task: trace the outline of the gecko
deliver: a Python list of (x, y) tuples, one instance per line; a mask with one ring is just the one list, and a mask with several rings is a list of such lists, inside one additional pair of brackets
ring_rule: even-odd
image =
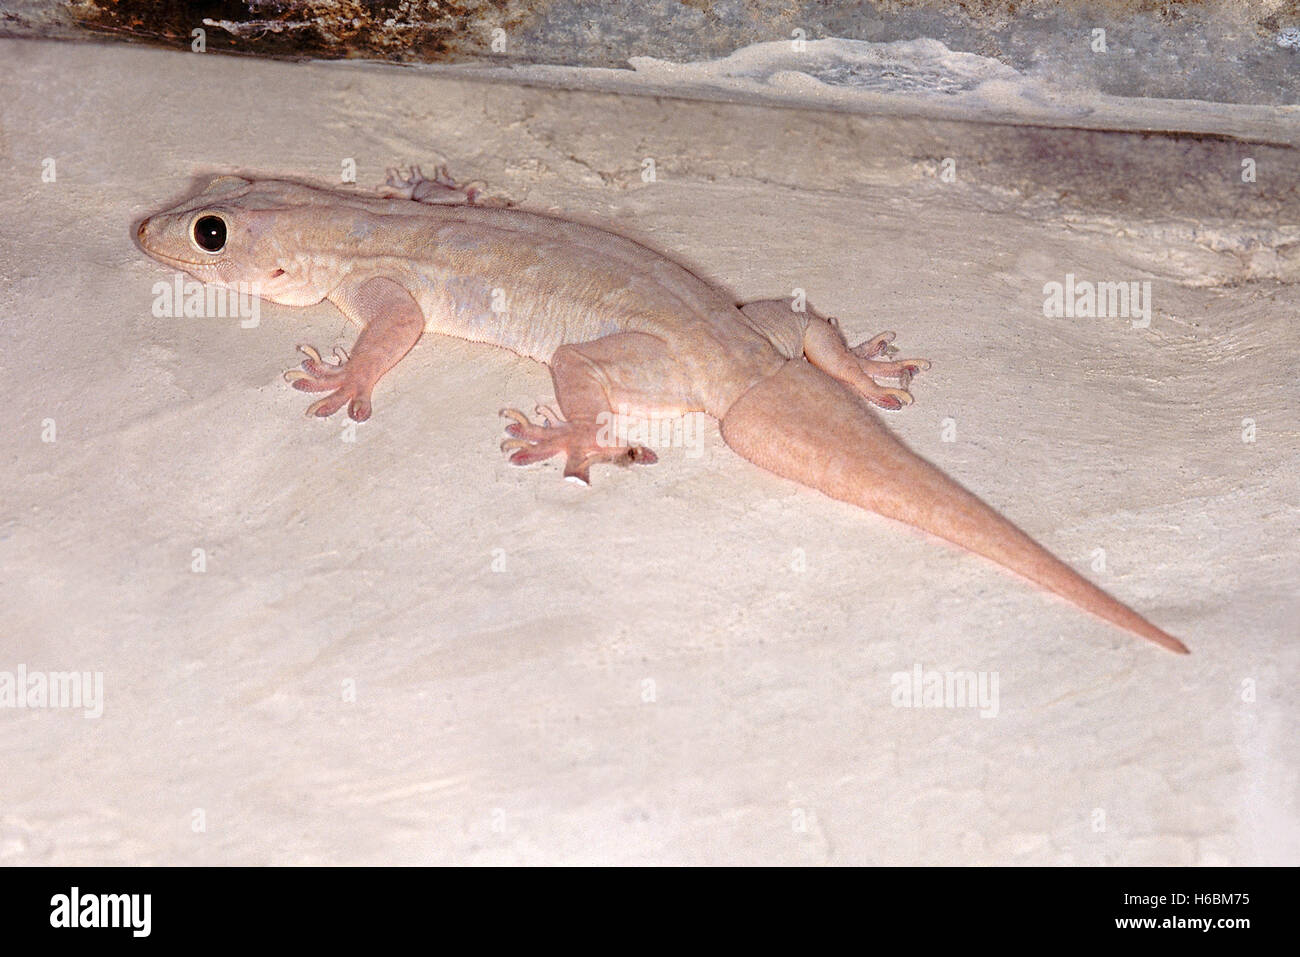
[(139, 222), (138, 245), (154, 260), (218, 287), (250, 289), (264, 300), (300, 308), (328, 301), (361, 329), (352, 348), (325, 359), (309, 344), (297, 347), (306, 359), (284, 375), (296, 390), (321, 394), (306, 411), (322, 418), (343, 410), (356, 422), (371, 417), (373, 388), (428, 332), (495, 345), (547, 365), (554, 384), (555, 406), (538, 406), (533, 417), (507, 408), (503, 449), (517, 466), (562, 456), (565, 478), (588, 484), (593, 464), (650, 465), (658, 458), (648, 446), (611, 442), (606, 424), (613, 413), (656, 418), (702, 413), (717, 418), (724, 443), (753, 464), (830, 496), (922, 530), (990, 560), (1109, 622), (1179, 654), (1188, 647), (1079, 574), (963, 486), (908, 448), (873, 410), (898, 410), (912, 402), (912, 378), (931, 367), (927, 359), (898, 358), (891, 331), (850, 347), (836, 319), (782, 298), (740, 303), (723, 288), (655, 249), (602, 227), (481, 197), (477, 187), (459, 185), (442, 169), (428, 179), (414, 166), (407, 175), (393, 170), (378, 191), (337, 190), (289, 180), (218, 176), (194, 197)]

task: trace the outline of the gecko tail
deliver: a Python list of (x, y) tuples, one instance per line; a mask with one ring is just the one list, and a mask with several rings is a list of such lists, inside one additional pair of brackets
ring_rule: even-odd
[(1175, 652), (1189, 653), (1182, 643), (1074, 571), (989, 506), (903, 445), (856, 394), (806, 361), (799, 359), (787, 363), (780, 371), (756, 384), (730, 407), (721, 421), (722, 437), (733, 450), (763, 468), (839, 499), (929, 532), (1006, 567), (1105, 620)]

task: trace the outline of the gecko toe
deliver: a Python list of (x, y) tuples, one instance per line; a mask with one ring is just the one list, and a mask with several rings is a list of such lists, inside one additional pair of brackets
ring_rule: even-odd
[(510, 463), (517, 466), (526, 466), (538, 463), (550, 458), (555, 452), (540, 449), (531, 443), (526, 443), (524, 447), (520, 448), (509, 457)]
[(548, 426), (565, 422), (563, 415), (551, 406), (542, 404), (538, 404), (535, 409), (535, 413), (543, 419), (544, 426)]
[(896, 337), (896, 332), (887, 331), (881, 333), (869, 340), (852, 349), (852, 353), (860, 358), (868, 359), (877, 357), (887, 353), (890, 345)]
[(511, 421), (505, 427), (506, 438), (500, 443), (501, 450), (509, 454), (509, 461), (515, 465), (530, 465), (558, 455), (565, 456), (564, 478), (586, 485), (590, 485), (590, 468), (593, 464), (606, 463), (625, 466), (633, 464), (654, 464), (658, 455), (644, 446), (608, 447), (598, 441), (599, 431), (595, 423), (584, 420), (577, 422), (567, 421), (553, 405), (537, 405), (536, 414), (544, 423), (538, 425), (516, 409), (501, 409), (499, 415)]
[(317, 417), (324, 418), (332, 415), (339, 410), (347, 399), (335, 392), (309, 405), (305, 413), (308, 417)]
[[(315, 379), (334, 382), (332, 387), (337, 387), (348, 361), (348, 353), (340, 347), (336, 347), (333, 352), (336, 361), (325, 360), (315, 348), (306, 344), (299, 344), (296, 349), (306, 357), (299, 367), (309, 376)], [(296, 377), (287, 381), (298, 381)]]
[(297, 370), (290, 370), (285, 373), (285, 378), (296, 390), (306, 392), (319, 392), (336, 390), (340, 384), (338, 380), (323, 379)]

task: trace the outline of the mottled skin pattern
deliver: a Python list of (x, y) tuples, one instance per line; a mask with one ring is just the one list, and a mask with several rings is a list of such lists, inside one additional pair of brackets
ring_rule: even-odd
[(566, 477), (588, 483), (592, 464), (652, 463), (656, 455), (645, 447), (601, 444), (601, 422), (615, 411), (664, 416), (701, 411), (718, 418), (727, 445), (768, 470), (940, 536), (993, 560), (1104, 618), (1176, 652), (1187, 652), (1183, 644), (1077, 574), (985, 504), (902, 445), (871, 411), (871, 405), (894, 410), (911, 403), (910, 378), (930, 365), (925, 360), (890, 358), (892, 332), (850, 349), (833, 320), (779, 299), (738, 306), (730, 295), (651, 248), (597, 227), (478, 200), (477, 190), (458, 187), (444, 172), (427, 180), (415, 169), (407, 179), (393, 174), (376, 195), (328, 190), (291, 182), (218, 177), (196, 198), (142, 221), (136, 234), (145, 253), (206, 283), (249, 286), (264, 299), (297, 307), (329, 300), (362, 329), (350, 356), (338, 349), (332, 363), (305, 345), (306, 362), (285, 376), (299, 390), (325, 393), (307, 412), (326, 417), (345, 407), (358, 422), (370, 417), (372, 388), (428, 331), (497, 345), (550, 366), (559, 409), (539, 408), (540, 424), (511, 409), (504, 448), (518, 465), (563, 455)]

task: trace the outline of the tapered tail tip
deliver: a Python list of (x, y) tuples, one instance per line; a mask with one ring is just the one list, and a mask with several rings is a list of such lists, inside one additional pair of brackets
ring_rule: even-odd
[(1177, 654), (1184, 655), (1188, 655), (1191, 653), (1189, 648), (1179, 640), (1165, 633), (1161, 632), (1158, 637), (1151, 635), (1151, 640)]

